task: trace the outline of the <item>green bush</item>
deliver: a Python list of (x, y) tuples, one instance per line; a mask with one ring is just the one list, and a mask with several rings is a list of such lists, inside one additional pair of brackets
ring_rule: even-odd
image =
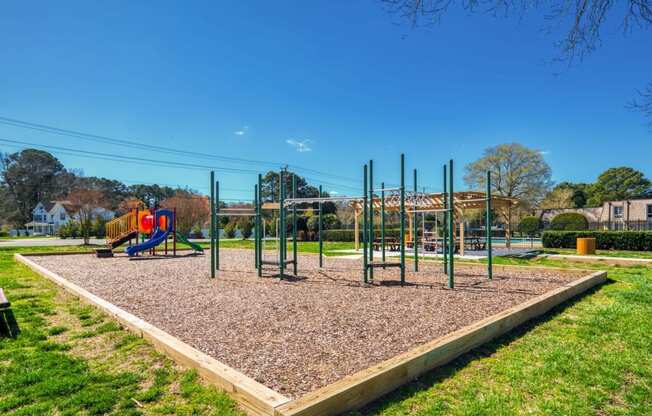
[(596, 238), (596, 248), (604, 250), (648, 251), (652, 251), (652, 231), (547, 231), (543, 233), (542, 242), (544, 248), (576, 248), (576, 239), (582, 237), (589, 237)]
[(239, 219), (237, 226), (237, 227), (240, 231), (243, 239), (248, 239), (252, 234), (253, 226), (253, 222), (248, 218), (244, 218), (240, 220)]
[(91, 234), (95, 235), (96, 238), (104, 238), (106, 235), (106, 225), (107, 221), (102, 218), (97, 218), (93, 223), (92, 227), (92, 231)]
[(203, 236), (201, 228), (199, 225), (196, 225), (192, 227), (190, 234), (189, 233), (190, 238), (194, 238), (196, 239), (203, 238)]
[[(341, 226), (341, 224), (336, 214), (324, 214), (322, 217), (322, 230), (336, 229)], [(308, 230), (314, 232), (318, 232), (319, 216), (314, 214), (313, 216), (309, 217), (306, 224)]]
[(571, 212), (559, 214), (552, 219), (550, 229), (558, 231), (579, 231), (588, 229), (588, 221), (585, 216), (579, 213)]
[(542, 224), (540, 218), (536, 216), (525, 216), (520, 222), (518, 227), (518, 231), (530, 237), (536, 235), (540, 232), (542, 228)]
[(235, 237), (236, 229), (236, 225), (232, 222), (228, 222), (223, 228), (226, 238), (233, 238)]
[[(344, 242), (350, 242), (355, 241), (354, 239), (355, 231), (351, 229), (334, 229), (332, 230), (323, 230), (322, 234), (323, 236), (323, 241)], [(385, 236), (388, 238), (393, 238), (397, 239), (400, 238), (400, 229), (385, 229)], [(381, 235), (380, 229), (376, 228), (374, 232), (374, 239), (379, 239)], [(362, 242), (362, 233), (360, 230), (360, 242)], [(407, 226), (406, 228), (406, 236), (407, 234)], [(315, 235), (315, 239), (317, 238)]]
[(80, 226), (78, 222), (74, 221), (69, 222), (61, 225), (59, 229), (59, 237), (64, 239), (69, 238), (76, 238), (80, 236)]

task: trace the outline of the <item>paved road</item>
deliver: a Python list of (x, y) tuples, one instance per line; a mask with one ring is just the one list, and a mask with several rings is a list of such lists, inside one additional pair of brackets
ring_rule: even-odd
[[(46, 246), (74, 246), (83, 244), (83, 239), (71, 239), (49, 238), (31, 238), (27, 239), (0, 240), (0, 247), (23, 247)], [(103, 239), (91, 238), (89, 242), (91, 244), (103, 245), (107, 242)]]

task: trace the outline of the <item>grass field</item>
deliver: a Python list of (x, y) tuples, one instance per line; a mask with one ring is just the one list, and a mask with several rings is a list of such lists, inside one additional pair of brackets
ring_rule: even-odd
[[(0, 252), (0, 286), (6, 290), (22, 332), (16, 340), (0, 339), (0, 414), (7, 415), (98, 415), (102, 414), (131, 415), (151, 414), (170, 415), (240, 415), (233, 402), (223, 393), (202, 383), (194, 372), (185, 371), (157, 352), (141, 339), (124, 330), (100, 312), (59, 291), (54, 285), (14, 261), (12, 257), (15, 250), (3, 248)], [(77, 247), (57, 247), (56, 250), (77, 251)], [(20, 251), (52, 251), (42, 247)]]
[[(652, 252), (648, 251), (635, 251), (613, 250), (596, 250), (596, 256), (614, 257), (631, 258), (635, 258), (652, 259)], [(551, 254), (568, 254), (573, 255), (577, 254), (576, 249), (543, 249), (544, 253)]]
[[(582, 264), (585, 268), (607, 268), (611, 281), (587, 295), (563, 305), (541, 318), (503, 337), (404, 387), (356, 414), (369, 415), (493, 415), (533, 414), (558, 415), (648, 415), (652, 413), (652, 267), (640, 265), (629, 267)], [(129, 414), (232, 415), (237, 413), (227, 396), (201, 383), (192, 372), (183, 371), (142, 341), (123, 330), (99, 312), (60, 292), (50, 283), (13, 261), (14, 251), (46, 251), (42, 246), (34, 249), (0, 249), (0, 286), (6, 289), (23, 331), (18, 340), (0, 340), (0, 413), (11, 415), (56, 414)], [(496, 259), (496, 263), (564, 267), (578, 266), (564, 261)], [(300, 244), (300, 250), (316, 252), (316, 244)], [(351, 243), (331, 244), (329, 250), (349, 248)], [(245, 242), (233, 241), (222, 244), (241, 247)], [(59, 247), (55, 250), (80, 250), (75, 247)]]

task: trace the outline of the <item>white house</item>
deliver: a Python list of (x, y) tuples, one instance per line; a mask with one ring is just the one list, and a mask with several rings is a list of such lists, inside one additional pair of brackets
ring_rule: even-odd
[[(24, 225), (29, 234), (53, 235), (58, 233), (60, 227), (72, 220), (79, 220), (79, 214), (70, 212), (66, 207), (64, 203), (58, 201), (44, 203), (40, 201), (32, 211), (32, 221)], [(96, 208), (94, 211), (94, 217), (103, 219), (107, 221), (115, 217), (112, 211), (102, 208)]]

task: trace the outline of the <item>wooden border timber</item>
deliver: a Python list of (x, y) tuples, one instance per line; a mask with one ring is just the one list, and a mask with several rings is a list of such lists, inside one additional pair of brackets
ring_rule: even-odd
[(275, 408), (289, 401), (289, 399), (259, 383), (234, 369), (205, 354), (156, 327), (76, 285), (56, 274), (35, 263), (24, 255), (16, 253), (14, 256), (16, 260), (79, 298), (84, 302), (97, 307), (114, 318), (130, 330), (153, 344), (156, 349), (164, 353), (180, 364), (186, 367), (196, 369), (203, 378), (224, 390), (248, 413), (254, 415), (274, 415)]
[[(223, 389), (251, 415), (296, 416), (334, 415), (359, 408), (388, 393), (422, 374), (447, 363), (468, 351), (479, 346), (544, 313), (558, 305), (607, 280), (607, 273), (603, 271), (594, 272), (586, 269), (514, 265), (500, 265), (501, 268), (512, 268), (557, 269), (561, 271), (579, 270), (592, 272), (592, 274), (568, 283), (556, 289), (454, 332), (434, 340), (305, 395), (295, 400), (289, 399), (186, 344), (174, 337), (85, 290), (26, 258), (30, 256), (43, 255), (38, 253), (15, 254), (15, 259), (77, 296), (85, 302), (98, 307), (122, 323), (129, 329), (151, 342), (155, 347), (186, 367), (194, 368), (208, 381)], [(89, 254), (83, 253), (65, 252), (60, 254)]]
[(407, 352), (321, 388), (276, 408), (277, 415), (292, 416), (335, 415), (359, 408), (386, 394), (400, 386), (437, 367), (445, 364), (466, 352), (502, 335), (521, 324), (548, 311), (563, 302), (607, 280), (607, 272), (599, 271), (471, 325), (415, 348)]

